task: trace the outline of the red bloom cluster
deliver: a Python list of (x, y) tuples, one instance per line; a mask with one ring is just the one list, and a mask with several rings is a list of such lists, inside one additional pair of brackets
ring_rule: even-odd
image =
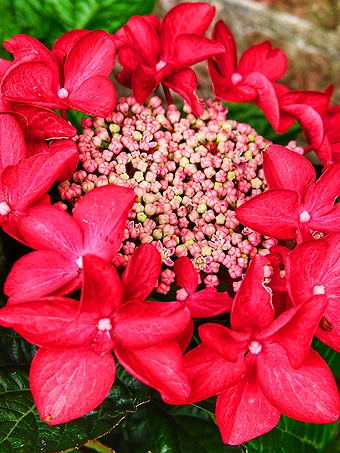
[[(114, 37), (102, 31), (75, 30), (59, 38), (51, 52), (30, 36), (17, 35), (4, 45), (14, 56), (14, 62), (0, 60), (1, 93), (0, 98), (0, 221), (5, 231), (34, 250), (15, 263), (4, 286), (9, 302), (0, 311), (0, 325), (11, 327), (39, 348), (30, 370), (30, 385), (41, 419), (52, 425), (72, 420), (89, 412), (104, 400), (116, 378), (113, 355), (134, 377), (159, 391), (164, 401), (173, 404), (189, 404), (217, 394), (216, 419), (225, 443), (238, 444), (268, 432), (277, 424), (281, 413), (304, 422), (329, 423), (338, 420), (340, 404), (336, 383), (325, 361), (310, 347), (314, 334), (330, 347), (340, 352), (339, 293), (339, 228), (340, 162), (332, 163), (339, 156), (338, 107), (329, 107), (330, 89), (323, 93), (291, 91), (275, 83), (287, 68), (284, 54), (266, 42), (247, 50), (236, 65), (236, 47), (229, 29), (220, 21), (213, 30), (213, 41), (203, 36), (214, 15), (214, 8), (204, 3), (183, 3), (169, 12), (161, 23), (156, 17), (133, 17)], [(135, 191), (118, 183), (118, 177), (87, 192), (77, 203), (71, 215), (51, 204), (47, 193), (53, 184), (73, 175), (79, 158), (72, 126), (50, 109), (73, 109), (107, 118), (94, 120), (101, 128), (94, 148), (101, 146), (108, 136), (105, 124), (117, 134), (121, 122), (132, 159), (124, 151), (113, 167), (129, 177), (129, 164), (134, 157), (141, 182), (148, 165), (144, 159), (162, 162), (165, 143), (172, 147), (173, 161), (179, 161), (178, 188), (187, 177), (197, 174), (196, 163), (203, 165), (196, 184), (212, 179), (218, 166), (220, 181), (205, 183), (208, 199), (202, 190), (197, 207), (204, 214), (209, 203), (219, 206), (221, 223), (229, 204), (236, 208), (236, 221), (259, 237), (264, 234), (282, 241), (263, 256), (254, 255), (234, 299), (212, 286), (201, 290), (195, 261), (178, 253), (171, 277), (179, 288), (176, 302), (153, 302), (146, 300), (160, 278), (163, 248), (163, 230), (172, 224), (163, 218), (156, 247), (148, 242), (130, 250), (130, 258), (121, 276), (114, 267), (125, 233), (126, 221), (136, 200)], [(250, 200), (238, 200), (228, 182), (240, 174), (229, 165), (244, 153), (248, 163), (253, 153), (262, 161), (260, 150), (253, 148), (249, 125), (236, 130), (227, 123), (228, 137), (222, 139), (219, 122), (221, 112), (215, 103), (216, 116), (212, 119), (195, 96), (196, 76), (189, 66), (208, 57), (215, 94), (224, 100), (257, 102), (277, 131), (284, 131), (298, 119), (310, 144), (327, 168), (317, 182), (314, 168), (304, 157), (283, 146), (270, 145), (263, 153), (263, 173), (269, 190), (255, 192)], [(154, 117), (138, 104), (138, 120), (114, 114), (115, 90), (108, 77), (114, 65), (116, 46), (123, 69), (118, 80), (132, 88), (137, 99), (144, 102), (161, 82), (169, 99), (169, 87), (182, 95), (189, 105), (183, 123), (173, 108), (173, 133), (146, 130), (149, 123), (154, 126)], [(230, 312), (230, 327), (205, 323), (198, 329), (202, 344), (184, 354), (193, 335), (193, 318), (207, 318)], [(201, 225), (213, 245), (221, 241), (207, 213)], [(263, 182), (245, 167), (255, 185), (242, 184), (238, 191), (258, 190)], [(122, 151), (117, 139), (100, 163), (106, 170), (116, 150)], [(157, 188), (158, 164), (145, 175), (145, 182)], [(228, 149), (228, 139), (247, 132), (238, 143), (241, 149)], [(198, 185), (193, 184), (185, 194), (187, 207), (195, 197)], [(81, 301), (66, 296), (81, 286)], [(189, 131), (193, 120), (202, 133), (197, 137)], [(225, 155), (222, 160), (216, 151), (221, 142)], [(175, 237), (165, 240), (169, 247), (177, 246)], [(137, 194), (153, 203), (150, 192)], [(180, 148), (181, 134), (190, 142)], [(159, 110), (159, 120), (169, 121)], [(190, 150), (201, 142), (199, 152)], [(88, 166), (96, 164), (90, 154)], [(203, 117), (194, 120), (191, 111)], [(192, 245), (188, 228), (187, 246)], [(225, 183), (226, 191), (219, 189)]]

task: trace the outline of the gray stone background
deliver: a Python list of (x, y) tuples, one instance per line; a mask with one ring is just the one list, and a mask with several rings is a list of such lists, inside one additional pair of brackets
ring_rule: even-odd
[[(332, 100), (332, 104), (340, 104), (340, 0), (208, 0), (217, 10), (216, 19), (223, 19), (231, 29), (235, 36), (238, 47), (239, 54), (251, 45), (267, 39), (271, 41), (274, 47), (280, 47), (286, 54), (289, 62), (287, 74), (280, 80), (291, 89), (300, 89), (323, 90), (330, 84), (334, 84), (335, 90)], [(196, 66), (200, 82), (198, 94), (205, 98), (213, 96), (206, 68), (206, 63)], [(162, 17), (171, 7), (182, 2), (179, 0), (159, 0), (154, 14)]]

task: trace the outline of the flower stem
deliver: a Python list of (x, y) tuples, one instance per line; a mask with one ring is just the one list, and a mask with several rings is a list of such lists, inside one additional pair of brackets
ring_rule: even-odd
[(170, 105), (174, 103), (172, 96), (170, 92), (170, 89), (166, 86), (163, 84), (162, 85), (165, 96), (167, 104)]

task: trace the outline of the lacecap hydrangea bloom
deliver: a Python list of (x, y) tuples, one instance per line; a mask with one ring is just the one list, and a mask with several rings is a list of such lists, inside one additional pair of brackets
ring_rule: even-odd
[(193, 115), (189, 107), (185, 104), (183, 113), (174, 105), (164, 108), (159, 97), (152, 97), (146, 106), (138, 104), (133, 97), (121, 99), (112, 115), (106, 118), (85, 118), (82, 123), (83, 132), (78, 141), (80, 164), (72, 179), (61, 183), (59, 189), (62, 200), (75, 207), (84, 194), (96, 187), (111, 184), (134, 188), (137, 200), (129, 214), (122, 248), (113, 263), (118, 267), (125, 267), (136, 246), (142, 243), (151, 243), (162, 253), (163, 267), (157, 291), (166, 295), (175, 279), (173, 264), (178, 257), (188, 256), (199, 274), (199, 283), (204, 282), (206, 287), (218, 287), (221, 282), (231, 278), (236, 290), (251, 257), (258, 253), (262, 255), (269, 253), (269, 248), (277, 241), (241, 226), (235, 215), (235, 208), (248, 199), (266, 190), (262, 164), (262, 152), (270, 143), (249, 126), (227, 118), (228, 109), (220, 102), (210, 102), (203, 115), (199, 118)]

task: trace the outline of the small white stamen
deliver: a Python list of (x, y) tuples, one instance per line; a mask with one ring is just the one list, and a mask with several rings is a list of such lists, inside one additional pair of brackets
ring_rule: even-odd
[(11, 209), (9, 205), (5, 202), (1, 202), (0, 205), (0, 215), (8, 215), (11, 211)]
[(309, 221), (310, 219), (310, 215), (307, 211), (303, 211), (300, 215), (300, 217), (299, 217), (301, 222), (304, 223)]
[(64, 88), (62, 88), (58, 90), (58, 98), (62, 99), (66, 99), (69, 95), (68, 91)]
[(79, 269), (83, 269), (83, 260), (81, 255), (76, 261), (77, 266), (78, 264)]
[(161, 60), (156, 64), (155, 68), (157, 72), (161, 70), (166, 64), (167, 63)]
[(321, 286), (314, 286), (313, 289), (313, 295), (316, 295), (325, 294), (325, 290), (323, 285), (319, 285)]
[(112, 329), (112, 327), (111, 320), (108, 318), (104, 318), (99, 320), (97, 325), (98, 329), (104, 331), (104, 330), (108, 331)]
[(232, 84), (236, 85), (240, 83), (241, 82), (243, 78), (241, 74), (237, 73), (235, 73), (231, 76), (231, 80)]
[(251, 353), (255, 355), (259, 354), (262, 350), (262, 345), (257, 341), (253, 341), (249, 344), (249, 348), (248, 346), (250, 353)]

